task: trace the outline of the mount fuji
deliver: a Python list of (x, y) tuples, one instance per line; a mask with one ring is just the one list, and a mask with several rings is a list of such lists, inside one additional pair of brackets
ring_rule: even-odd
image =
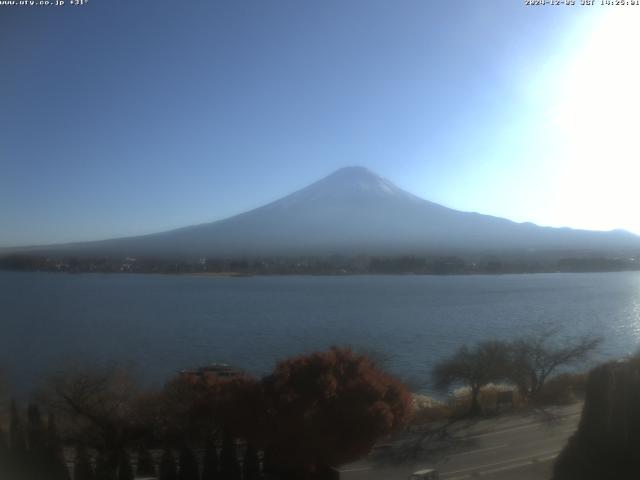
[(518, 223), (498, 217), (454, 210), (415, 196), (363, 167), (346, 167), (302, 189), (269, 204), (223, 220), (142, 236), (41, 247), (29, 247), (28, 251), (52, 254), (182, 257), (275, 256), (349, 254), (416, 254), (466, 252), (589, 251), (607, 252), (640, 249), (640, 237), (621, 230), (602, 232), (537, 226), (531, 223)]

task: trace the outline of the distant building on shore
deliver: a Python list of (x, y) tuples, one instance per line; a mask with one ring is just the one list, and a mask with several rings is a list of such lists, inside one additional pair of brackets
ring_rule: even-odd
[(227, 364), (220, 363), (216, 363), (206, 366), (199, 367), (195, 369), (186, 369), (181, 371), (180, 375), (187, 378), (195, 380), (211, 380), (228, 379), (242, 376), (245, 374), (242, 370)]

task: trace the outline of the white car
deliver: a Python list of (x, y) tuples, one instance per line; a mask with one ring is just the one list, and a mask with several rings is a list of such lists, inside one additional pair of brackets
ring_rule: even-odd
[(410, 476), (410, 480), (439, 480), (439, 474), (437, 470), (428, 468), (429, 469), (423, 469), (415, 472)]

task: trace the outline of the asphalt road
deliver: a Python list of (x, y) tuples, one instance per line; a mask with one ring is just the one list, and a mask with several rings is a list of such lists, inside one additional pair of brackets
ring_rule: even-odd
[(379, 447), (366, 459), (340, 468), (340, 480), (407, 480), (412, 472), (425, 468), (437, 468), (442, 480), (458, 480), (470, 478), (479, 478), (497, 480), (548, 480), (551, 476), (553, 461), (577, 427), (582, 404), (503, 415), (494, 418), (472, 421), (463, 421), (432, 431), (406, 433)]

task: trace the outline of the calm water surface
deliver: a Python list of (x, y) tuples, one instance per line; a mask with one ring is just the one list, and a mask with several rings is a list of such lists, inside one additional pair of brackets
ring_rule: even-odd
[(0, 272), (0, 367), (10, 372), (14, 388), (30, 388), (44, 373), (71, 362), (131, 361), (152, 381), (160, 381), (181, 368), (216, 362), (228, 362), (258, 374), (270, 370), (277, 359), (339, 343), (390, 353), (389, 369), (406, 378), (425, 380), (433, 363), (464, 343), (489, 338), (510, 338), (549, 323), (562, 326), (566, 334), (597, 333), (607, 337), (600, 356), (624, 355), (635, 351), (640, 343), (640, 273), (552, 274), (486, 276), (407, 276), (271, 277), (230, 278), (188, 276), (18, 273)]

